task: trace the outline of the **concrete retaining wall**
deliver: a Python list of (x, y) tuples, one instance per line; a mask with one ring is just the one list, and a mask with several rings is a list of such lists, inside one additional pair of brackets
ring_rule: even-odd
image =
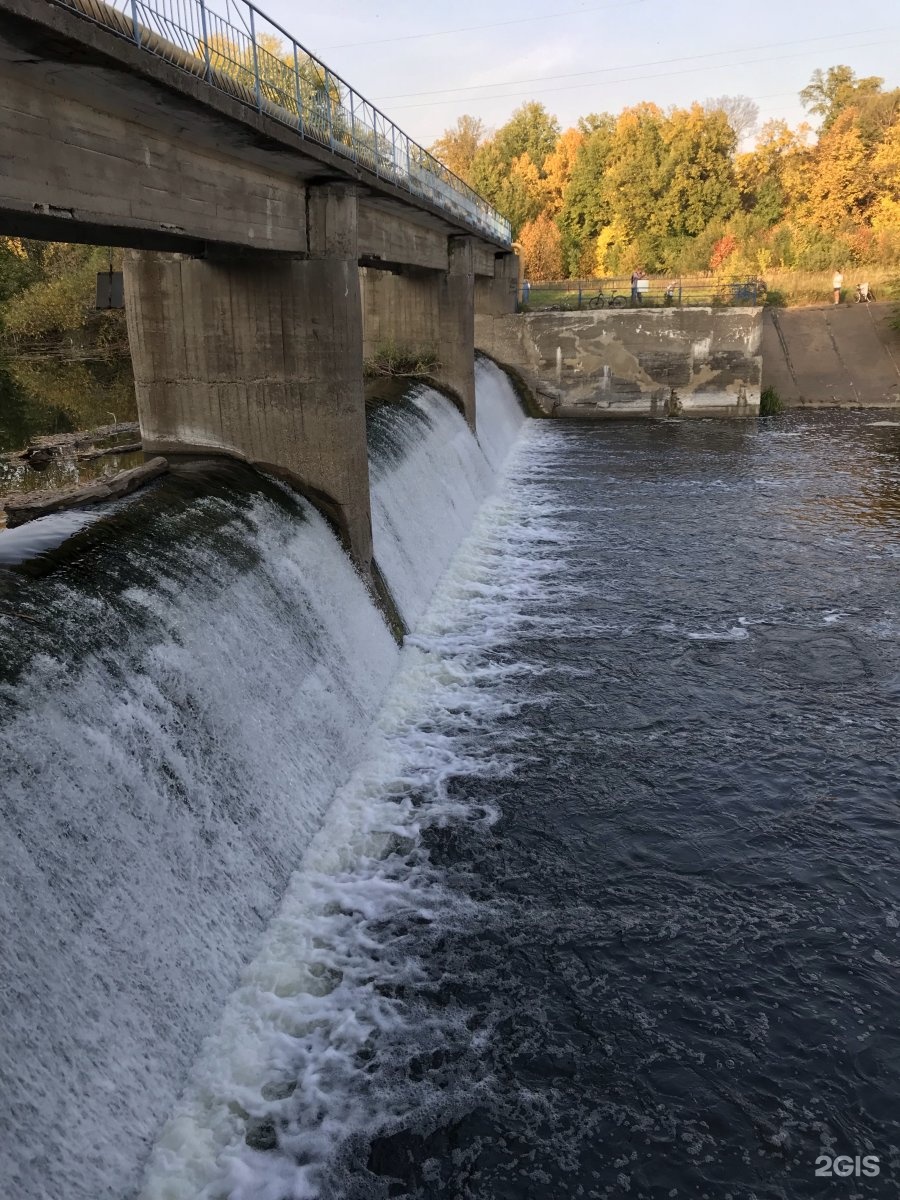
[(517, 372), (531, 389), (542, 408), (550, 415), (581, 418), (662, 417), (667, 415), (744, 417), (758, 414), (760, 397), (762, 309), (675, 309), (640, 310), (633, 309), (567, 313), (541, 313), (500, 316), (476, 314), (476, 347)]
[(783, 310), (766, 309), (763, 329), (763, 385), (775, 388), (784, 404), (791, 406), (830, 406), (880, 407), (900, 404), (900, 333), (890, 327), (894, 305), (880, 303), (869, 305), (834, 305)]

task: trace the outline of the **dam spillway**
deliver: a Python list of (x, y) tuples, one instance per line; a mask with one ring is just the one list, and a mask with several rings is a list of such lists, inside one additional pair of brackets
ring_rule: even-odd
[[(214, 474), (177, 484), (86, 530), (87, 545), (65, 544), (73, 563), (39, 579), (4, 579), (6, 604), (27, 617), (4, 628), (4, 718), (0, 732), (6, 836), (4, 843), (5, 961), (17, 965), (4, 993), (3, 1073), (13, 1114), (7, 1166), (12, 1193), (30, 1197), (48, 1185), (85, 1200), (134, 1193), (139, 1164), (194, 1055), (304, 855), (336, 788), (359, 758), (399, 657), (392, 636), (331, 530), (309, 504), (249, 473), (237, 489)], [(523, 418), (509, 385), (495, 367), (484, 364), (478, 374), (488, 410), (478, 443), (451, 402), (429, 389), (374, 417), (375, 532), (403, 617), (413, 626), (486, 494)]]
[(36, 565), (3, 579), (5, 606), (34, 619), (4, 618), (4, 780), (7, 955), (18, 967), (4, 996), (4, 1078), (13, 1082), (2, 1179), (8, 1195), (157, 1200), (360, 1200), (373, 1196), (527, 1198), (561, 1195), (821, 1195), (812, 1165), (824, 1146), (880, 1157), (866, 1194), (890, 1196), (899, 1161), (893, 976), (900, 903), (896, 882), (897, 559), (900, 554), (900, 450), (897, 425), (863, 413), (795, 414), (773, 422), (602, 425), (524, 422), (502, 373), (484, 362), (478, 369), (479, 444), (446, 399), (423, 388), (370, 421), (375, 552), (410, 634), (401, 652), (324, 520), (285, 489), (250, 476), (187, 475), (121, 507), (65, 544), (52, 572)]

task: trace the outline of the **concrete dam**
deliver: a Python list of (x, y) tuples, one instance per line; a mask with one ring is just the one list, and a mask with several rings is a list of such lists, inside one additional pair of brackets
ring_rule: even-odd
[[(752, 693), (756, 611), (745, 602), (763, 563), (790, 589), (797, 561), (764, 545), (747, 551), (748, 574), (723, 583), (724, 550), (747, 532), (748, 478), (800, 489), (793, 443), (758, 436), (764, 321), (759, 308), (517, 314), (519, 264), (507, 221), (280, 28), (284, 53), (272, 62), (251, 4), (247, 26), (226, 26), (202, 0), (171, 6), (80, 0), (0, 0), (0, 233), (124, 247), (126, 311), (144, 451), (170, 460), (171, 473), (121, 504), (49, 522), (42, 554), (0, 551), (3, 980), (0, 986), (0, 1072), (6, 1100), (0, 1194), (22, 1200), (366, 1200), (375, 1196), (532, 1195), (536, 1144), (557, 1195), (572, 1176), (616, 1189), (624, 1166), (595, 1160), (596, 1146), (678, 1132), (678, 1146), (707, 1154), (707, 1128), (688, 1115), (699, 1057), (682, 1028), (649, 1019), (640, 996), (616, 992), (618, 959), (625, 951), (651, 990), (669, 987), (674, 970), (653, 947), (691, 939), (688, 1000), (670, 1007), (706, 1028), (715, 975), (736, 990), (745, 961), (727, 957), (745, 931), (780, 963), (768, 940), (793, 901), (790, 865), (765, 857), (763, 882), (700, 904), (682, 893), (699, 844), (712, 856), (718, 807), (694, 803), (708, 775), (719, 806), (745, 768), (726, 754), (769, 732), (768, 695)], [(365, 394), (365, 367), (388, 345), (432, 363), (430, 379), (398, 385), (388, 399)], [(714, 713), (730, 738), (714, 746), (697, 707), (690, 737), (671, 722), (705, 692), (713, 669), (724, 673)], [(781, 627), (763, 657), (771, 677), (787, 659), (793, 687), (808, 663)], [(655, 812), (645, 760), (689, 800), (683, 813)], [(623, 829), (638, 830), (635, 857), (610, 825), (582, 844), (595, 810), (610, 818), (634, 795)], [(672, 1111), (628, 1090), (665, 1060)], [(670, 907), (657, 922), (638, 888), (639, 862)], [(827, 662), (850, 692), (857, 662), (843, 643)], [(588, 909), (605, 878), (633, 910)], [(887, 454), (859, 431), (852, 451), (866, 469)], [(728, 938), (709, 933), (708, 910), (727, 911)], [(834, 633), (831, 613), (802, 614), (807, 628)], [(835, 472), (820, 447), (815, 496)], [(569, 873), (588, 858), (600, 873), (583, 885)], [(498, 832), (514, 812), (523, 824), (506, 844)], [(775, 917), (759, 899), (784, 886)], [(679, 826), (693, 810), (701, 824), (679, 841)], [(660, 579), (676, 600), (660, 615)], [(767, 796), (784, 764), (758, 781)], [(868, 708), (867, 738), (884, 736)], [(689, 663), (686, 690), (671, 665)], [(753, 1079), (759, 1063), (734, 1053)], [(615, 732), (603, 743), (597, 712)], [(589, 574), (606, 555), (610, 575)]]

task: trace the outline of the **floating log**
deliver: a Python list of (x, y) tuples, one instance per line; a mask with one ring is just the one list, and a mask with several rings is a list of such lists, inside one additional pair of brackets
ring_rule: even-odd
[(97, 481), (88, 486), (62, 491), (49, 491), (8, 496), (3, 501), (8, 528), (14, 528), (32, 520), (66, 509), (79, 508), (119, 498), (130, 493), (163, 474), (169, 469), (166, 458), (156, 457), (141, 465)]
[(142, 450), (142, 442), (138, 441), (120, 445), (80, 452), (76, 454), (77, 461), (87, 461), (105, 456), (130, 453), (136, 452)]
[(128, 433), (139, 433), (139, 423), (130, 421), (98, 427), (92, 430), (41, 436), (34, 439), (25, 450), (8, 452), (1, 456), (5, 460), (28, 460), (36, 451), (48, 449), (53, 453), (59, 453), (84, 447), (113, 436)]

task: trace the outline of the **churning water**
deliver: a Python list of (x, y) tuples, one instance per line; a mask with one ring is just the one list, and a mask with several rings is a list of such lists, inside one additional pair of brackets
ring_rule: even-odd
[[(900, 431), (854, 414), (780, 418), (777, 423), (586, 426), (521, 421), (506, 380), (486, 364), (478, 373), (480, 448), (446, 401), (424, 389), (373, 419), (375, 552), (412, 634), (400, 653), (322, 521), (276, 486), (211, 479), (175, 481), (79, 533), (52, 575), (4, 579), (2, 631), (9, 648), (0, 754), (11, 770), (3, 794), (14, 835), (4, 847), (5, 957), (17, 967), (4, 995), (2, 1079), (10, 1086), (3, 1194), (83, 1200), (290, 1200), (731, 1197), (896, 1196), (900, 1165), (900, 1038), (894, 1013), (900, 930), (898, 718), (900, 695)], [(817, 1155), (878, 1156), (878, 1177), (817, 1178)]]

